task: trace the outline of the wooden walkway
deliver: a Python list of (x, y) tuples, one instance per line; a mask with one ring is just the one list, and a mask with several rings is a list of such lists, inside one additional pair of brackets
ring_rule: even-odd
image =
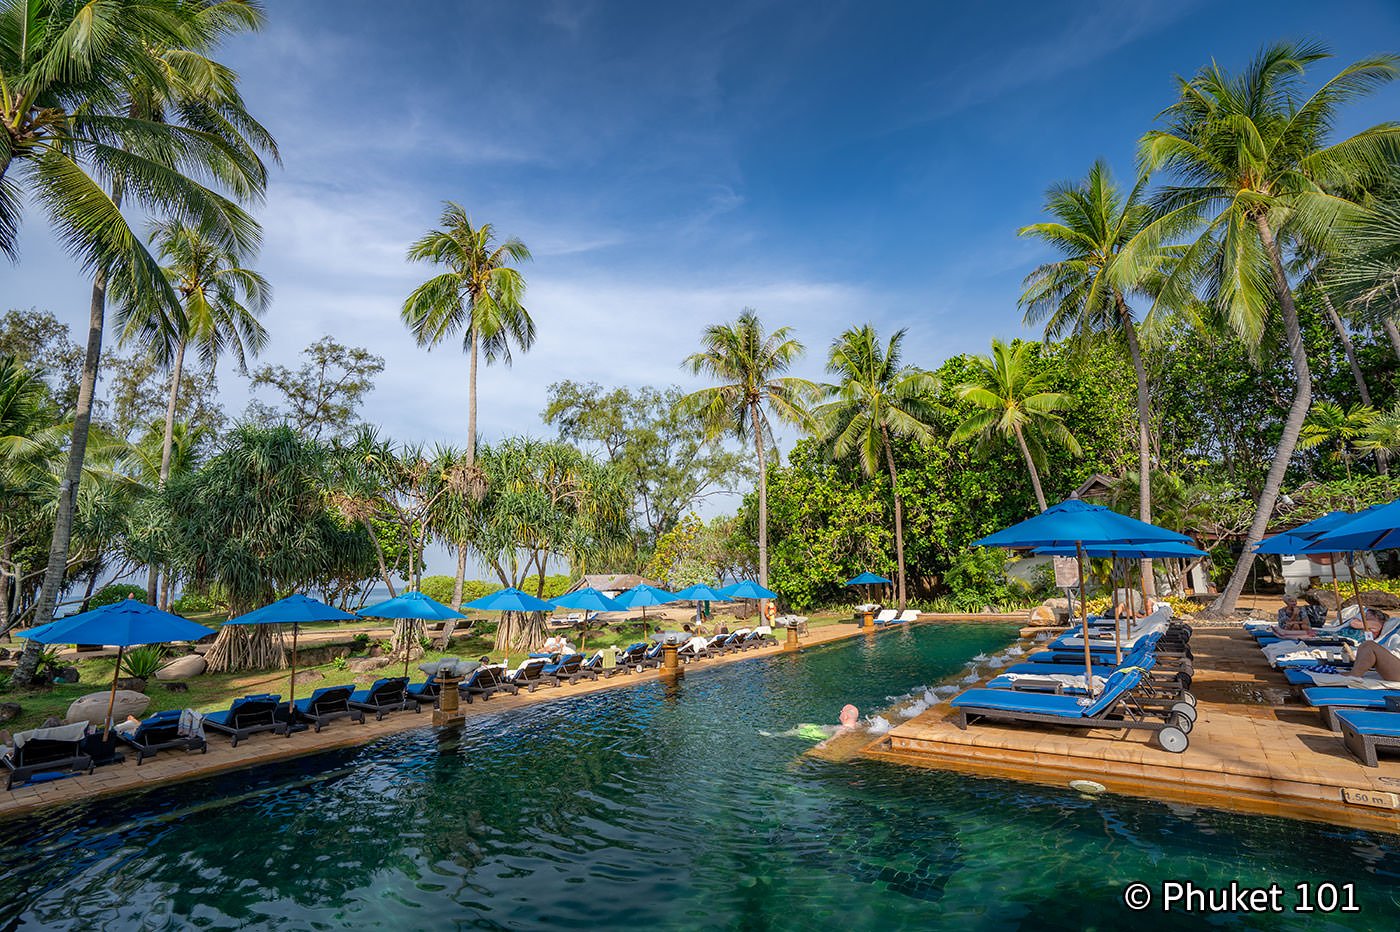
[(1268, 666), (1253, 640), (1237, 629), (1197, 629), (1192, 640), (1196, 673), (1193, 685), (1199, 715), (1186, 752), (1177, 755), (1157, 749), (1146, 732), (1103, 730), (1087, 731), (1031, 725), (975, 724), (962, 731), (951, 721), (951, 708), (944, 702), (898, 726), (861, 751), (867, 757), (972, 774), (1056, 785), (1079, 779), (1098, 782), (1112, 792), (1211, 807), (1321, 821), (1400, 833), (1400, 757), (1381, 757), (1380, 768), (1365, 767), (1349, 754), (1338, 735), (1326, 729), (1319, 714), (1300, 700), (1282, 675)]

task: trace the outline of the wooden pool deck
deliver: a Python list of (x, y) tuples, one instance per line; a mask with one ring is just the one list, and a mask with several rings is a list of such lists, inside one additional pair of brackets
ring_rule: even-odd
[(1327, 730), (1319, 714), (1300, 700), (1281, 674), (1268, 666), (1252, 639), (1237, 629), (1197, 628), (1191, 641), (1196, 671), (1192, 689), (1198, 700), (1198, 715), (1186, 753), (1174, 754), (1156, 748), (1144, 732), (1103, 730), (1083, 731), (1043, 726), (975, 724), (962, 731), (951, 721), (951, 708), (944, 702), (892, 729), (860, 752), (867, 757), (963, 773), (1063, 786), (1072, 780), (1092, 780), (1113, 792), (1185, 804), (1327, 822), (1389, 832), (1400, 832), (1400, 756), (1382, 757), (1378, 768), (1365, 767), (1344, 748), (1339, 734)]
[[(337, 748), (367, 744), (379, 738), (433, 724), (431, 706), (418, 713), (403, 711), (387, 714), (382, 722), (369, 715), (363, 726), (344, 719), (330, 724), (320, 734), (310, 730), (285, 737), (265, 733), (242, 740), (235, 749), (225, 737), (210, 732), (207, 753), (163, 752), (137, 766), (134, 754), (129, 754), (125, 762), (95, 769), (92, 773), (0, 791), (0, 820), (21, 815), (43, 808), (81, 803), (110, 794), (138, 791), (156, 785), (192, 780), (231, 770), (318, 753)], [(661, 679), (662, 671), (651, 669), (638, 673), (625, 674), (553, 688), (547, 687), (513, 696), (503, 695), (459, 706), (466, 718), (505, 713), (528, 706)], [(785, 653), (781, 639), (778, 645), (710, 658), (681, 667), (683, 675), (697, 675), (721, 665)], [(800, 640), (799, 650), (861, 634), (861, 626), (851, 623), (816, 626)]]

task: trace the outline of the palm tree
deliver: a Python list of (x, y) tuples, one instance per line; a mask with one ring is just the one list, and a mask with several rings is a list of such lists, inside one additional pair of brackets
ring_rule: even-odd
[[(1025, 278), (1021, 300), (1027, 323), (1044, 323), (1046, 341), (1072, 333), (1085, 341), (1098, 334), (1119, 334), (1127, 345), (1136, 380), (1138, 432), (1139, 519), (1152, 522), (1150, 386), (1140, 343), (1139, 325), (1126, 296), (1139, 293), (1159, 276), (1171, 257), (1172, 249), (1142, 242), (1129, 259), (1123, 257), (1126, 246), (1142, 235), (1152, 216), (1144, 196), (1147, 180), (1144, 174), (1126, 194), (1116, 185), (1106, 162), (1096, 161), (1082, 182), (1057, 184), (1048, 191), (1045, 210), (1055, 219), (1023, 227), (1018, 235), (1035, 237), (1054, 248), (1063, 258), (1039, 266)], [(1144, 561), (1143, 577), (1150, 590), (1152, 577), (1150, 561)]]
[(1346, 220), (1363, 214), (1361, 207), (1334, 192), (1342, 190), (1364, 191), (1393, 170), (1400, 128), (1385, 123), (1335, 143), (1327, 140), (1343, 106), (1400, 74), (1396, 56), (1380, 56), (1355, 62), (1305, 98), (1299, 88), (1308, 67), (1328, 56), (1321, 45), (1283, 43), (1264, 49), (1241, 75), (1232, 75), (1214, 63), (1180, 84), (1180, 98), (1162, 114), (1166, 127), (1145, 134), (1139, 148), (1144, 170), (1167, 172), (1174, 182), (1162, 187), (1153, 200), (1158, 217), (1150, 226), (1163, 230), (1193, 224), (1199, 232), (1164, 281), (1158, 301), (1168, 306), (1188, 306), (1202, 282), (1207, 303), (1250, 345), (1259, 345), (1273, 307), (1278, 306), (1297, 385), (1241, 557), (1227, 586), (1212, 607), (1232, 611), (1253, 563), (1255, 545), (1264, 534), (1311, 402), (1311, 376), (1292, 289), (1284, 266), (1284, 250), (1297, 243), (1326, 254), (1334, 251)]
[(52, 492), (48, 465), (60, 446), (47, 406), (48, 390), (38, 374), (19, 366), (12, 357), (0, 356), (0, 634), (9, 630), (10, 580), (15, 575), (12, 559), (17, 537), (26, 523), (34, 520), (34, 510), (43, 494)]
[[(527, 352), (535, 340), (535, 323), (521, 302), (526, 287), (523, 275), (511, 265), (532, 259), (527, 246), (514, 236), (497, 245), (494, 228), (488, 222), (475, 227), (463, 207), (450, 201), (445, 203), (437, 229), (431, 230), (409, 247), (408, 258), (448, 268), (416, 288), (405, 301), (400, 314), (420, 346), (433, 347), (460, 331), (469, 362), (467, 438), (463, 463), (471, 480), (471, 494), (479, 499), (484, 492), (481, 473), (476, 464), (478, 394), (477, 390), (478, 360), (484, 354), (487, 364), (499, 359), (507, 365), (512, 364), (511, 344)], [(461, 591), (466, 565), (466, 545), (459, 543), (454, 593)]]
[(1081, 454), (1080, 445), (1066, 427), (1059, 413), (1074, 407), (1072, 396), (1050, 390), (1049, 374), (1035, 369), (1032, 344), (1020, 342), (1009, 344), (993, 338), (991, 355), (973, 357), (971, 361), (976, 369), (973, 379), (957, 386), (954, 391), (959, 398), (973, 405), (975, 410), (965, 418), (952, 435), (952, 443), (961, 443), (977, 437), (984, 442), (996, 436), (1014, 439), (1024, 459), (1038, 504), (1042, 513), (1048, 506), (1040, 481), (1040, 470), (1045, 469), (1045, 451), (1040, 439), (1041, 434), (1067, 449), (1074, 457)]
[[(59, 487), (51, 547), (34, 620), (50, 620), (65, 574), (101, 356), (107, 289), (114, 282), (130, 293), (163, 292), (175, 302), (161, 269), (122, 214), (123, 201), (154, 213), (204, 225), (242, 250), (254, 247), (260, 234), (256, 222), (234, 203), (194, 179), (212, 178), (242, 200), (259, 197), (266, 184), (266, 170), (256, 150), (271, 138), (248, 117), (236, 92), (234, 74), (203, 56), (225, 35), (261, 24), (258, 4), (219, 0), (174, 4), (157, 0), (113, 0), (102, 5), (65, 0), (42, 4), (0, 0), (0, 108), (7, 130), (0, 134), (0, 249), (12, 252), (22, 191), (27, 189), (45, 208), (56, 231), (93, 278), (88, 338), (65, 473)], [(13, 676), (20, 685), (31, 683), (39, 656), (38, 644), (29, 643)]]
[(1359, 450), (1381, 454), (1391, 454), (1400, 453), (1400, 404), (1375, 413), (1366, 425), (1365, 429), (1355, 441), (1355, 445)]
[(728, 432), (737, 438), (752, 437), (758, 466), (759, 521), (758, 538), (760, 583), (766, 586), (768, 573), (767, 508), (765, 437), (772, 441), (770, 414), (778, 420), (806, 427), (812, 423), (807, 404), (817, 393), (816, 385), (806, 380), (784, 375), (805, 351), (803, 345), (791, 336), (791, 328), (782, 326), (766, 334), (755, 310), (746, 307), (733, 323), (710, 325), (702, 335), (702, 350), (687, 357), (684, 364), (695, 374), (705, 374), (721, 383), (686, 395), (681, 402), (697, 414), (711, 438)]
[(1343, 463), (1348, 481), (1351, 477), (1350, 468), (1353, 446), (1366, 435), (1378, 412), (1368, 405), (1356, 404), (1346, 409), (1333, 402), (1320, 402), (1313, 406), (1305, 419), (1301, 429), (1297, 447), (1304, 450), (1329, 444), (1336, 444), (1335, 459)]
[[(121, 343), (137, 340), (152, 350), (156, 360), (170, 367), (170, 381), (156, 489), (163, 488), (170, 473), (178, 399), (187, 348), (194, 347), (211, 369), (225, 350), (232, 352), (241, 371), (246, 372), (247, 355), (257, 355), (267, 343), (267, 333), (258, 320), (270, 300), (270, 286), (260, 274), (241, 266), (238, 254), (208, 230), (173, 220), (154, 224), (150, 235), (166, 265), (162, 271), (182, 303), (170, 308), (163, 304), (164, 293), (122, 294)], [(153, 565), (147, 575), (148, 600), (154, 602), (159, 568)]]
[(867, 325), (845, 331), (830, 347), (827, 371), (839, 378), (836, 384), (825, 386), (827, 401), (813, 413), (822, 441), (829, 445), (837, 459), (855, 456), (866, 476), (874, 476), (882, 467), (888, 469), (894, 505), (898, 605), (901, 611), (906, 607), (907, 589), (904, 551), (903, 508), (893, 450), (895, 439), (927, 440), (932, 438), (933, 396), (937, 389), (937, 379), (930, 373), (902, 362), (902, 342), (907, 331), (900, 329), (882, 347), (873, 326)]

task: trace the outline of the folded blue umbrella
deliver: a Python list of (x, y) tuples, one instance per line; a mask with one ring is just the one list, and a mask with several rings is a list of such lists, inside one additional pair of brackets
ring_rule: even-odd
[(464, 607), (485, 611), (550, 612), (555, 607), (550, 603), (530, 595), (514, 587), (508, 587), (468, 603)]

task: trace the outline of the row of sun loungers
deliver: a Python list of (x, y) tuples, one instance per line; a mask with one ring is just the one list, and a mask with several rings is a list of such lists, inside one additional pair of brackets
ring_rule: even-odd
[[(1340, 733), (1344, 746), (1366, 766), (1378, 767), (1378, 749), (1400, 748), (1400, 683), (1387, 683), (1373, 673), (1362, 677), (1353, 676), (1342, 648), (1343, 640), (1338, 634), (1341, 626), (1325, 626), (1314, 632), (1316, 636), (1297, 640), (1279, 637), (1274, 625), (1264, 622), (1247, 622), (1244, 627), (1260, 646), (1270, 664), (1281, 671), (1290, 684), (1298, 688), (1308, 705), (1318, 710), (1324, 724), (1329, 730)], [(1377, 640), (1379, 644), (1392, 650), (1400, 649), (1400, 619), (1393, 619), (1381, 632)]]
[(1085, 680), (1083, 628), (1077, 627), (1048, 644), (1047, 649), (1028, 656), (1024, 662), (1009, 666), (983, 687), (966, 690), (951, 701), (956, 723), (961, 729), (982, 722), (1043, 725), (1079, 729), (1133, 730), (1151, 733), (1159, 748), (1176, 754), (1185, 751), (1197, 716), (1195, 699), (1189, 690), (1194, 672), (1191, 662), (1190, 627), (1171, 621), (1164, 610), (1159, 616), (1149, 616), (1148, 623), (1120, 632), (1121, 661), (1117, 659), (1111, 627), (1106, 638), (1091, 625), (1089, 634), (1094, 683)]

